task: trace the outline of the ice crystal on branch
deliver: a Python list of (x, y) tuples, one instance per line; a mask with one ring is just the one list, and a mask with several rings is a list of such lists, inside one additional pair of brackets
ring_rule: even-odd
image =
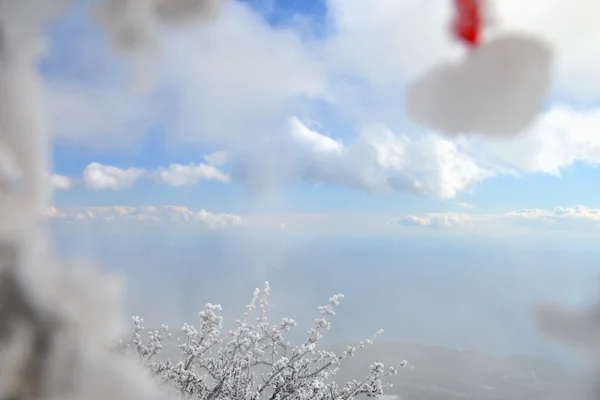
[[(398, 370), (395, 366), (385, 368), (384, 364), (377, 362), (372, 364), (365, 377), (339, 386), (333, 379), (339, 369), (341, 361), (354, 355), (356, 351), (369, 346), (383, 331), (378, 331), (374, 338), (363, 341), (357, 346), (348, 346), (341, 354), (317, 348), (323, 332), (331, 327), (329, 318), (335, 315), (335, 309), (344, 295), (333, 296), (327, 305), (318, 308), (319, 316), (301, 344), (291, 345), (283, 336), (297, 325), (293, 319), (284, 318), (272, 325), (268, 317), (269, 284), (265, 283), (264, 291), (256, 290), (241, 319), (236, 321), (234, 329), (224, 332), (220, 305), (206, 304), (204, 311), (200, 312), (200, 324), (198, 328), (185, 323), (181, 330), (185, 335), (185, 342), (179, 345), (180, 357), (177, 362), (158, 356), (163, 349), (163, 342), (171, 336), (168, 326), (163, 325), (160, 330), (148, 331), (143, 340), (144, 320), (138, 317), (133, 317), (134, 330), (127, 342), (117, 342), (113, 348), (120, 352), (137, 354), (140, 363), (154, 374), (155, 379), (182, 398), (197, 398), (209, 400), (257, 400), (310, 399), (349, 400), (361, 395), (378, 397), (388, 385), (382, 382), (385, 377), (396, 374)], [(403, 367), (407, 364), (403, 360), (398, 367)]]

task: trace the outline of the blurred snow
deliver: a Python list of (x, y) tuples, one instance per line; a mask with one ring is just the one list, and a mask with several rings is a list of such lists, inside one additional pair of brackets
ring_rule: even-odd
[(534, 317), (540, 332), (548, 338), (569, 345), (578, 351), (577, 353), (584, 362), (585, 369), (580, 374), (580, 380), (575, 382), (569, 389), (568, 397), (586, 400), (595, 400), (599, 398), (600, 391), (600, 306), (596, 303), (580, 309), (568, 308), (556, 303), (544, 303), (538, 305), (534, 311)]
[(467, 134), (478, 134), (497, 137), (512, 136), (526, 129), (542, 109), (551, 82), (552, 51), (549, 46), (535, 38), (523, 35), (511, 34), (495, 38), (477, 48), (457, 63), (440, 64), (418, 79), (408, 90), (406, 100), (407, 113), (415, 120), (448, 135)]

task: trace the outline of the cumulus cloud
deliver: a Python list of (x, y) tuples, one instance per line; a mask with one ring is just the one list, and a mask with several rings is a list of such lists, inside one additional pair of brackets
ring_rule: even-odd
[(223, 152), (217, 152), (206, 156), (205, 158), (209, 164), (199, 163), (192, 163), (185, 165), (173, 163), (166, 167), (160, 167), (154, 170), (150, 170), (139, 168), (131, 168), (123, 169), (115, 166), (105, 165), (95, 162), (88, 164), (83, 171), (81, 180), (61, 175), (51, 175), (49, 179), (53, 188), (61, 190), (65, 190), (77, 185), (81, 185), (96, 190), (111, 190), (115, 191), (132, 188), (137, 180), (144, 178), (151, 178), (156, 182), (172, 186), (184, 186), (195, 185), (202, 181), (213, 180), (225, 183), (230, 182), (230, 176), (218, 168), (215, 164), (221, 165), (225, 163), (227, 155)]
[(193, 211), (183, 206), (140, 207), (114, 206), (107, 207), (96, 207), (61, 209), (51, 207), (44, 213), (44, 217), (50, 221), (58, 223), (84, 223), (89, 222), (105, 224), (118, 224), (129, 223), (131, 227), (152, 225), (152, 226), (179, 225), (215, 230), (233, 228), (246, 224), (247, 219), (239, 215), (224, 213), (212, 213), (205, 210)]
[(600, 108), (592, 108), (584, 110), (562, 105), (556, 105), (539, 117), (533, 127), (524, 134), (511, 141), (490, 142), (478, 139), (464, 142), (463, 147), (466, 152), (472, 155), (479, 165), (500, 164), (524, 173), (541, 172), (559, 175), (562, 169), (580, 163), (591, 165), (596, 165), (600, 163), (600, 137), (597, 133), (600, 129)]
[(544, 43), (536, 39), (521, 35), (506, 35), (491, 40), (470, 53), (458, 63), (439, 65), (419, 79), (408, 89), (406, 102), (408, 114), (417, 121), (448, 134), (480, 134), (499, 137), (512, 136), (523, 131), (530, 125), (541, 110), (549, 90), (552, 57), (550, 48)]
[(287, 136), (266, 145), (256, 144), (257, 156), (242, 163), (243, 173), (236, 173), (236, 180), (255, 184), (275, 182), (301, 180), (321, 184), (345, 186), (372, 192), (412, 191), (419, 194), (451, 199), (463, 192), (473, 189), (477, 183), (498, 175), (540, 172), (559, 175), (560, 171), (577, 163), (600, 165), (600, 136), (596, 134), (600, 129), (600, 109), (579, 110), (564, 106), (554, 106), (538, 117), (533, 126), (511, 141), (489, 141), (484, 137), (464, 138), (454, 140), (432, 133), (417, 136), (393, 131), (382, 124), (364, 125), (354, 139), (346, 133), (344, 140), (326, 135), (315, 128), (310, 128), (297, 117), (289, 118), (286, 128)]
[(269, 173), (285, 175), (288, 180), (299, 179), (326, 184), (352, 187), (378, 193), (398, 191), (412, 191), (419, 194), (436, 196), (443, 198), (451, 198), (461, 191), (467, 190), (475, 184), (495, 174), (495, 170), (481, 168), (466, 154), (460, 151), (455, 143), (434, 134), (415, 139), (401, 133), (396, 133), (381, 125), (365, 126), (354, 141), (347, 143), (334, 139), (308, 127), (296, 117), (289, 119), (287, 144), (279, 149), (278, 158), (264, 158), (260, 160), (252, 160), (252, 164), (271, 162), (282, 163), (265, 167), (253, 172), (251, 167), (244, 166), (244, 175), (238, 179), (269, 179)]
[(327, 154), (339, 154), (343, 152), (344, 146), (341, 141), (332, 139), (331, 137), (326, 136), (308, 128), (307, 126), (296, 117), (293, 117), (288, 120), (289, 134), (291, 139), (303, 145), (316, 153)]
[(113, 190), (115, 191), (132, 187), (135, 181), (144, 175), (145, 171), (141, 169), (135, 168), (122, 169), (117, 167), (104, 165), (92, 161), (84, 170), (82, 175), (84, 184), (88, 187), (95, 190)]

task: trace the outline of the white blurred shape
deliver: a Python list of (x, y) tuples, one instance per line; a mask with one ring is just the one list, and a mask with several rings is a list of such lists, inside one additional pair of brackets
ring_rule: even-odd
[(50, 184), (53, 190), (65, 190), (70, 189), (73, 185), (73, 180), (70, 178), (66, 176), (54, 174), (50, 176)]
[(552, 65), (552, 49), (536, 38), (523, 35), (511, 34), (495, 38), (482, 45), (457, 63), (439, 65), (416, 81), (408, 90), (406, 101), (407, 112), (414, 120), (450, 135), (467, 134), (478, 134), (498, 137), (513, 136), (528, 127), (542, 109), (550, 85)]

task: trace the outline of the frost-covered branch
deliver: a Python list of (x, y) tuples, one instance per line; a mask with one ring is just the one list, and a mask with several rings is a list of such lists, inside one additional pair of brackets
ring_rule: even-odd
[[(268, 319), (269, 286), (266, 282), (263, 292), (256, 290), (241, 320), (236, 320), (235, 329), (223, 332), (223, 317), (219, 315), (222, 307), (208, 303), (200, 314), (200, 327), (184, 324), (182, 331), (186, 336), (185, 343), (178, 345), (182, 355), (177, 363), (168, 359), (156, 360), (163, 349), (163, 342), (171, 337), (168, 327), (164, 325), (158, 330), (148, 331), (146, 341), (142, 340), (144, 319), (133, 317), (134, 330), (129, 340), (115, 343), (114, 350), (123, 353), (137, 354), (138, 360), (162, 383), (185, 399), (193, 397), (209, 400), (251, 400), (266, 399), (271, 400), (308, 399), (350, 400), (360, 395), (379, 396), (388, 385), (383, 383), (383, 378), (397, 373), (396, 367), (385, 368), (382, 363), (373, 363), (365, 378), (339, 386), (333, 379), (344, 359), (353, 356), (357, 350), (371, 345), (383, 332), (379, 331), (374, 338), (360, 342), (358, 346), (349, 346), (339, 354), (316, 348), (324, 333), (331, 325), (329, 318), (335, 315), (335, 308), (343, 296), (337, 295), (330, 298), (328, 304), (318, 308), (319, 315), (303, 342), (293, 346), (285, 340), (284, 335), (297, 325), (293, 319), (284, 318), (274, 325)], [(404, 367), (407, 362), (403, 361), (398, 366)], [(259, 312), (254, 316), (258, 304)]]

